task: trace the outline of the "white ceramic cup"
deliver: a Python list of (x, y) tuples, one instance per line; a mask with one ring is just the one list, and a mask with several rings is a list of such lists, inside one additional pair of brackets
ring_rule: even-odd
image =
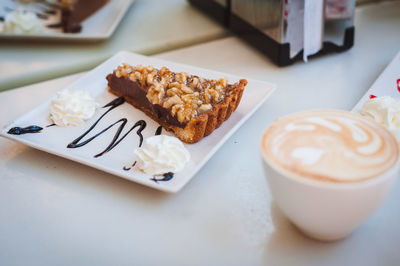
[[(305, 234), (315, 239), (326, 241), (332, 241), (341, 239), (347, 236), (358, 226), (374, 213), (375, 210), (379, 207), (390, 190), (399, 174), (400, 166), (399, 161), (392, 167), (381, 175), (367, 180), (348, 183), (339, 183), (316, 180), (297, 175), (279, 166), (267, 157), (262, 146), (262, 154), (264, 170), (271, 193), (281, 211)], [(261, 145), (263, 145), (265, 134), (264, 134)]]

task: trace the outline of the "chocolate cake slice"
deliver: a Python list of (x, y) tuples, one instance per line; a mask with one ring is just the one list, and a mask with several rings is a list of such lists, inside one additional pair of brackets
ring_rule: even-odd
[(204, 79), (194, 75), (190, 75), (186, 73), (176, 73), (171, 71), (165, 67), (158, 69), (152, 67), (134, 66), (123, 64), (106, 77), (108, 81), (108, 88), (110, 92), (118, 96), (124, 96), (127, 101), (135, 107), (141, 110), (166, 129), (174, 132), (177, 137), (183, 141), (189, 143), (194, 143), (213, 132), (217, 128), (226, 120), (227, 120), (239, 104), (244, 88), (247, 84), (247, 80), (243, 79), (234, 84), (228, 84), (225, 78), (217, 80)]
[(63, 32), (69, 33), (73, 33), (80, 32), (82, 28), (81, 23), (105, 5), (110, 0), (60, 0), (61, 14), (61, 25), (63, 29)]

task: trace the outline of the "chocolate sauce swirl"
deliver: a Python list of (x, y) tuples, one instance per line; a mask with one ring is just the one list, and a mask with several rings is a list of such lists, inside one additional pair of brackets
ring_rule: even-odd
[(30, 133), (36, 133), (40, 132), (43, 128), (35, 125), (30, 125), (32, 126), (24, 127), (25, 128), (18, 127), (14, 127), (10, 129), (7, 133), (9, 134), (16, 135), (20, 135)]
[(120, 136), (122, 131), (125, 127), (128, 120), (126, 118), (122, 118), (105, 128), (93, 136), (83, 141), (81, 141), (85, 136), (93, 130), (102, 118), (112, 110), (117, 107), (121, 105), (125, 102), (125, 97), (119, 97), (102, 107), (105, 108), (110, 107), (104, 114), (100, 116), (90, 128), (80, 136), (67, 145), (67, 148), (78, 148), (83, 146), (90, 142), (108, 130), (115, 125), (121, 123), (116, 132), (111, 142), (104, 151), (94, 156), (96, 158), (101, 156), (113, 149), (116, 146), (133, 130), (137, 127), (139, 127), (136, 133), (140, 138), (139, 147), (143, 144), (143, 137), (142, 132), (146, 126), (146, 122), (144, 120), (140, 120), (135, 123), (121, 138)]
[[(78, 144), (80, 140), (86, 136), (89, 132), (93, 130), (100, 120), (108, 113), (112, 110), (125, 102), (125, 98), (124, 97), (120, 97), (118, 98), (117, 98), (112, 101), (104, 106), (103, 107), (103, 108), (110, 107), (104, 114), (100, 116), (100, 117), (89, 129), (76, 139), (69, 144), (68, 144), (67, 148), (75, 148), (80, 147), (88, 143), (96, 137), (96, 136), (84, 142), (85, 143)], [(116, 124), (118, 122), (117, 120)]]
[(94, 138), (98, 136), (109, 129), (110, 128), (115, 124), (121, 121), (123, 121), (119, 128), (118, 129), (113, 139), (107, 148), (102, 152), (94, 156), (95, 158), (99, 157), (103, 155), (114, 148), (116, 146), (134, 129), (139, 126), (139, 129), (137, 130), (137, 134), (140, 138), (139, 148), (141, 146), (143, 141), (143, 137), (142, 132), (146, 126), (146, 122), (144, 120), (140, 120), (136, 122), (134, 126), (120, 138), (119, 137), (122, 131), (126, 124), (127, 120), (126, 118), (122, 118), (105, 129), (91, 138)]

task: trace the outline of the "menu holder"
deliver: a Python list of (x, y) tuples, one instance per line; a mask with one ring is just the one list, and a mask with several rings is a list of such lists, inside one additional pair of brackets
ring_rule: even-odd
[(279, 66), (289, 65), (299, 60), (304, 60), (329, 53), (346, 51), (354, 45), (354, 16), (355, 0), (188, 0), (191, 4), (198, 8), (269, 57), (273, 62)]

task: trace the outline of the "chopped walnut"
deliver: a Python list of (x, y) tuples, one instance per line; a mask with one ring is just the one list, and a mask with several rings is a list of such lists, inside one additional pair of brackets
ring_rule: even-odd
[(167, 96), (171, 97), (172, 96), (176, 95), (180, 96), (184, 93), (181, 90), (175, 87), (173, 87), (167, 90)]
[(177, 95), (175, 95), (169, 98), (165, 101), (164, 100), (163, 107), (168, 109), (169, 108), (172, 106), (179, 104), (183, 104), (183, 102), (179, 96)]
[(218, 80), (220, 86), (225, 87), (229, 84), (226, 82), (228, 82), (226, 78), (220, 78), (219, 81)]
[(153, 84), (148, 91), (146, 96), (149, 101), (154, 104), (162, 104), (165, 92), (163, 87), (159, 84)]
[(198, 85), (200, 81), (199, 78), (195, 77), (193, 77), (192, 80), (192, 85), (197, 88)]
[(182, 88), (181, 89), (184, 93), (191, 94), (193, 93), (193, 90), (189, 87), (184, 85), (180, 87)]
[(182, 96), (181, 95), (181, 99), (183, 99), (185, 103), (195, 103), (197, 104), (198, 102), (202, 102), (199, 98), (199, 93), (197, 92), (195, 92), (190, 94), (186, 94)]
[(199, 113), (203, 113), (211, 109), (212, 108), (211, 104), (202, 104), (199, 108)]
[(216, 80), (209, 80), (183, 72), (175, 73), (164, 67), (159, 70), (150, 66), (145, 67), (141, 65), (133, 66), (126, 64), (121, 64), (114, 72), (118, 78), (123, 77), (127, 78), (149, 88), (146, 97), (153, 104), (158, 104), (171, 111), (172, 116), (176, 117), (179, 122), (184, 123), (188, 122), (191, 118), (212, 109), (212, 104), (215, 104), (223, 100), (227, 92), (228, 83), (227, 79), (223, 78)]

